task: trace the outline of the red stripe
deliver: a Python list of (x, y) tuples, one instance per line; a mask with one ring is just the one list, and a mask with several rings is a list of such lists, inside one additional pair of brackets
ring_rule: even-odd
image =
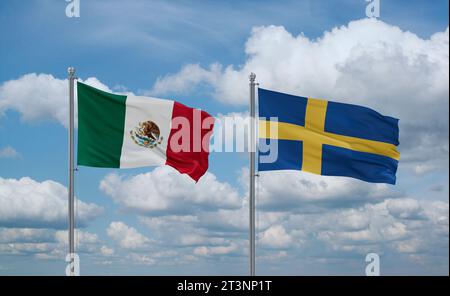
[(169, 141), (166, 153), (167, 158), (166, 165), (170, 165), (176, 169), (181, 173), (188, 175), (197, 182), (206, 172), (208, 168), (209, 144), (213, 129), (214, 122), (214, 118), (206, 112), (196, 109), (191, 108), (177, 102), (174, 103), (172, 118), (172, 127), (169, 137)]

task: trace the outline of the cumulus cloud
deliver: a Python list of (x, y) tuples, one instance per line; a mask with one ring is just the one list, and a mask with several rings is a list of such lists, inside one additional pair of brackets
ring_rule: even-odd
[(107, 235), (117, 242), (121, 248), (128, 249), (139, 249), (147, 246), (150, 241), (149, 239), (137, 231), (135, 228), (127, 226), (125, 223), (118, 221), (111, 223), (107, 230)]
[[(52, 228), (63, 228), (67, 226), (67, 188), (59, 183), (50, 180), (39, 182), (27, 177), (19, 179), (5, 179), (0, 177), (0, 226), (13, 227)], [(102, 208), (95, 204), (78, 201), (76, 214), (77, 226), (84, 227), (93, 219), (101, 214)]]
[(272, 248), (285, 248), (290, 246), (293, 240), (291, 236), (286, 232), (285, 228), (281, 225), (274, 225), (276, 226), (272, 226), (260, 234), (259, 243), (260, 243), (264, 246), (266, 246)]
[[(140, 217), (139, 221), (152, 231), (152, 235), (161, 245), (170, 246), (187, 249), (194, 248), (201, 248), (205, 250), (211, 247), (228, 247), (234, 244), (241, 246), (236, 250), (235, 254), (248, 249), (249, 214), (247, 205), (243, 204), (241, 208), (237, 210), (223, 210), (198, 212), (194, 215), (186, 216), (176, 216), (176, 215), (152, 217)], [(281, 221), (285, 220), (288, 214), (277, 212), (258, 212), (257, 227), (258, 231), (263, 232), (274, 225), (278, 225)], [(262, 242), (268, 242), (267, 236), (278, 235), (271, 233), (279, 229), (275, 228), (267, 232)], [(282, 240), (283, 245), (289, 243), (285, 240)]]
[[(300, 173), (296, 171), (277, 171), (275, 172), (260, 172), (258, 180), (258, 205), (260, 209), (270, 211), (278, 210), (283, 211), (295, 211), (312, 212), (339, 207), (343, 208), (360, 205), (367, 203), (375, 203), (390, 197), (396, 197), (402, 194), (391, 186), (384, 184), (372, 184), (349, 178), (341, 177), (327, 177), (306, 173)], [(245, 172), (243, 182), (248, 186), (247, 172)]]
[[(328, 195), (317, 193), (318, 198), (305, 201), (304, 208), (313, 203), (319, 206), (308, 210), (293, 210), (286, 207), (284, 211), (275, 211), (269, 207), (257, 212), (257, 236), (258, 260), (280, 264), (287, 260), (291, 262), (304, 262), (305, 258), (310, 258), (317, 266), (326, 265), (330, 258), (341, 259), (340, 264), (347, 265), (352, 259), (363, 262), (365, 254), (372, 252), (401, 261), (404, 260), (418, 272), (426, 273), (424, 266), (434, 266), (433, 272), (442, 273), (448, 268), (440, 262), (448, 257), (448, 202), (420, 200), (414, 198), (397, 196), (391, 199), (381, 191), (360, 202), (344, 202), (343, 206), (325, 207), (320, 199), (332, 199), (332, 194)], [(148, 227), (161, 245), (170, 245), (177, 249), (179, 257), (192, 253), (194, 258), (205, 257), (218, 259), (227, 255), (240, 256), (245, 255), (248, 249), (248, 204), (244, 201), (239, 209), (221, 209), (214, 211), (200, 211), (185, 216), (172, 215), (153, 217), (140, 217), (140, 222)], [(341, 198), (345, 198), (346, 194), (355, 194), (350, 185), (350, 189), (343, 190)], [(277, 193), (271, 197), (278, 200), (287, 193)], [(298, 193), (298, 188), (287, 182), (291, 191)], [(366, 194), (375, 189), (371, 188), (361, 192)], [(418, 266), (418, 260), (428, 264)], [(336, 187), (331, 186), (330, 191), (337, 191)], [(337, 187), (347, 187), (341, 184)]]
[[(223, 102), (235, 104), (247, 105), (248, 75), (251, 71), (257, 73), (258, 81), (265, 87), (319, 97), (329, 97), (337, 94), (341, 99), (350, 98), (356, 100), (368, 101), (380, 107), (400, 92), (409, 89), (410, 94), (420, 90), (420, 100), (428, 101), (442, 98), (434, 96), (428, 99), (422, 96), (423, 93), (433, 93), (442, 96), (448, 92), (448, 31), (437, 33), (429, 39), (422, 39), (412, 33), (403, 31), (397, 27), (372, 19), (362, 19), (324, 33), (322, 37), (315, 40), (310, 39), (302, 34), (294, 36), (281, 26), (255, 27), (245, 46), (248, 61), (241, 67), (229, 66), (221, 70), (219, 65), (214, 64), (207, 70), (195, 65), (187, 65), (178, 73), (158, 79), (155, 86), (159, 93), (172, 90), (186, 91), (186, 85), (192, 88), (192, 83), (208, 82), (216, 83), (216, 97)], [(410, 86), (410, 80), (413, 76), (418, 85)], [(406, 94), (402, 94), (400, 100), (404, 101)], [(423, 75), (420, 66), (427, 70)], [(369, 76), (361, 77), (354, 74), (363, 74)], [(369, 99), (379, 97), (378, 101)], [(391, 83), (400, 79), (400, 83)], [(379, 88), (380, 84), (386, 87)]]
[(20, 112), (23, 120), (28, 121), (47, 118), (51, 118), (65, 124), (67, 117), (67, 96), (68, 91), (67, 80), (56, 79), (52, 75), (31, 73), (23, 76), (16, 80), (11, 80), (3, 83), (0, 87), (0, 114), (4, 113), (7, 109), (12, 109)]
[(193, 88), (193, 84), (207, 84), (212, 86), (214, 90), (212, 94), (215, 98), (224, 103), (244, 106), (248, 104), (248, 76), (250, 72), (255, 72), (261, 87), (311, 97), (317, 97), (364, 105), (400, 119), (402, 163), (411, 164), (413, 170), (419, 174), (444, 167), (448, 156), (449, 38), (449, 29), (436, 33), (427, 39), (423, 39), (412, 33), (374, 19), (365, 19), (350, 22), (347, 26), (337, 27), (325, 33), (319, 39), (310, 39), (303, 34), (294, 36), (281, 26), (254, 27), (245, 47), (246, 61), (242, 66), (213, 64), (208, 68), (203, 68), (197, 65), (186, 65), (177, 73), (160, 77), (152, 89), (159, 94), (167, 92), (185, 92)]
[[(432, 261), (433, 255), (445, 259), (445, 240), (441, 237), (448, 237), (448, 212), (448, 203), (442, 202), (420, 201), (413, 198), (405, 198), (403, 193), (394, 190), (392, 186), (379, 184), (370, 184), (346, 178), (323, 177), (286, 171), (260, 175), (258, 184), (257, 217), (258, 259), (271, 262), (275, 258), (286, 260), (303, 260), (305, 256), (324, 260), (315, 264), (323, 264), (327, 258), (362, 258), (369, 252), (375, 252), (397, 256), (404, 256), (413, 265), (418, 257)], [(198, 210), (184, 215), (142, 216), (138, 220), (152, 231), (152, 236), (162, 245), (169, 245), (177, 248), (180, 257), (190, 253), (196, 258), (200, 257), (217, 258), (226, 255), (245, 255), (241, 250), (248, 250), (248, 207), (247, 198), (243, 198), (240, 208), (232, 209)], [(242, 184), (246, 187), (247, 174), (244, 169)], [(439, 245), (437, 250), (432, 245)]]
[(184, 214), (192, 212), (196, 209), (204, 210), (222, 208), (238, 208), (242, 204), (238, 194), (233, 187), (226, 183), (222, 183), (211, 173), (207, 172), (196, 185), (188, 176), (180, 174), (171, 167), (166, 166), (155, 168), (153, 171), (127, 178), (114, 174), (110, 174), (103, 179), (100, 184), (100, 189), (108, 195), (125, 209), (143, 214), (168, 214), (173, 213)]
[[(411, 199), (405, 198), (403, 199), (387, 200), (373, 205), (367, 204), (351, 211), (358, 211), (360, 215), (367, 217), (366, 221), (355, 229), (341, 227), (339, 221), (345, 218), (348, 214), (348, 210), (340, 210), (322, 214), (322, 219), (314, 219), (310, 216), (292, 216), (288, 224), (295, 221), (292, 225), (304, 223), (306, 231), (316, 232), (316, 237), (324, 242), (335, 250), (365, 252), (369, 249), (378, 250), (384, 246), (388, 246), (382, 252), (404, 252), (411, 253), (412, 245), (416, 246), (421, 245), (429, 247), (429, 255), (437, 251), (432, 244), (446, 244), (448, 249), (448, 241), (442, 240), (440, 236), (448, 237), (448, 229), (444, 229), (449, 214), (437, 208), (442, 207), (448, 209), (448, 203), (441, 202), (437, 205), (435, 202), (423, 201), (412, 204)], [(430, 213), (440, 212), (439, 219), (434, 219)], [(444, 250), (439, 248), (439, 256), (445, 256)], [(432, 206), (433, 210), (427, 213), (425, 209)], [(438, 220), (443, 221), (443, 225), (438, 224)], [(417, 252), (424, 252), (417, 248)], [(417, 213), (424, 213), (418, 216)]]
[(390, 200), (387, 204), (387, 208), (390, 214), (395, 217), (403, 219), (419, 219), (423, 217), (423, 210), (418, 200), (413, 199), (409, 198), (404, 198), (406, 199)]
[[(8, 110), (13, 110), (20, 113), (21, 119), (25, 122), (49, 120), (55, 121), (67, 127), (68, 125), (68, 79), (59, 79), (50, 74), (36, 73), (30, 73), (22, 76), (17, 79), (10, 80), (5, 82), (0, 85), (0, 117)], [(105, 91), (111, 91), (109, 87), (102, 83), (96, 77), (91, 77), (83, 81), (81, 78), (80, 81)]]

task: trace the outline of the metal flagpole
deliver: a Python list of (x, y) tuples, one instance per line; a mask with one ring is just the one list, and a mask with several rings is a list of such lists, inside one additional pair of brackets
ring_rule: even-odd
[(74, 207), (74, 82), (76, 78), (75, 75), (75, 68), (69, 66), (68, 70), (69, 86), (69, 153), (69, 181), (68, 198), (68, 202), (69, 232), (68, 230), (69, 237), (70, 275), (73, 276), (75, 275), (74, 264), (74, 255), (75, 251), (74, 238), (75, 218)]
[(253, 72), (249, 75), (250, 85), (250, 149), (250, 173), (249, 171), (250, 181), (249, 203), (250, 231), (250, 275), (253, 276), (255, 275), (255, 149), (255, 95), (255, 82), (256, 76)]

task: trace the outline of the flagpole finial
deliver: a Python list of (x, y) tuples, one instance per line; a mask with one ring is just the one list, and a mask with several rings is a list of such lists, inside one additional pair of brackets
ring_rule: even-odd
[(249, 76), (250, 81), (253, 82), (254, 82), (256, 78), (256, 74), (252, 72), (251, 72)]
[(68, 67), (67, 71), (69, 75), (69, 76), (73, 77), (75, 73), (75, 68), (73, 67)]

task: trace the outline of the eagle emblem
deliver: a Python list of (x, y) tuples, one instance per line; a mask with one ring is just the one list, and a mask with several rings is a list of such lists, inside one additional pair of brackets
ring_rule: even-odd
[(146, 121), (144, 122), (140, 122), (137, 127), (131, 130), (130, 133), (132, 139), (137, 145), (148, 148), (153, 148), (162, 142), (163, 138), (160, 134), (160, 130), (157, 124), (152, 121)]

